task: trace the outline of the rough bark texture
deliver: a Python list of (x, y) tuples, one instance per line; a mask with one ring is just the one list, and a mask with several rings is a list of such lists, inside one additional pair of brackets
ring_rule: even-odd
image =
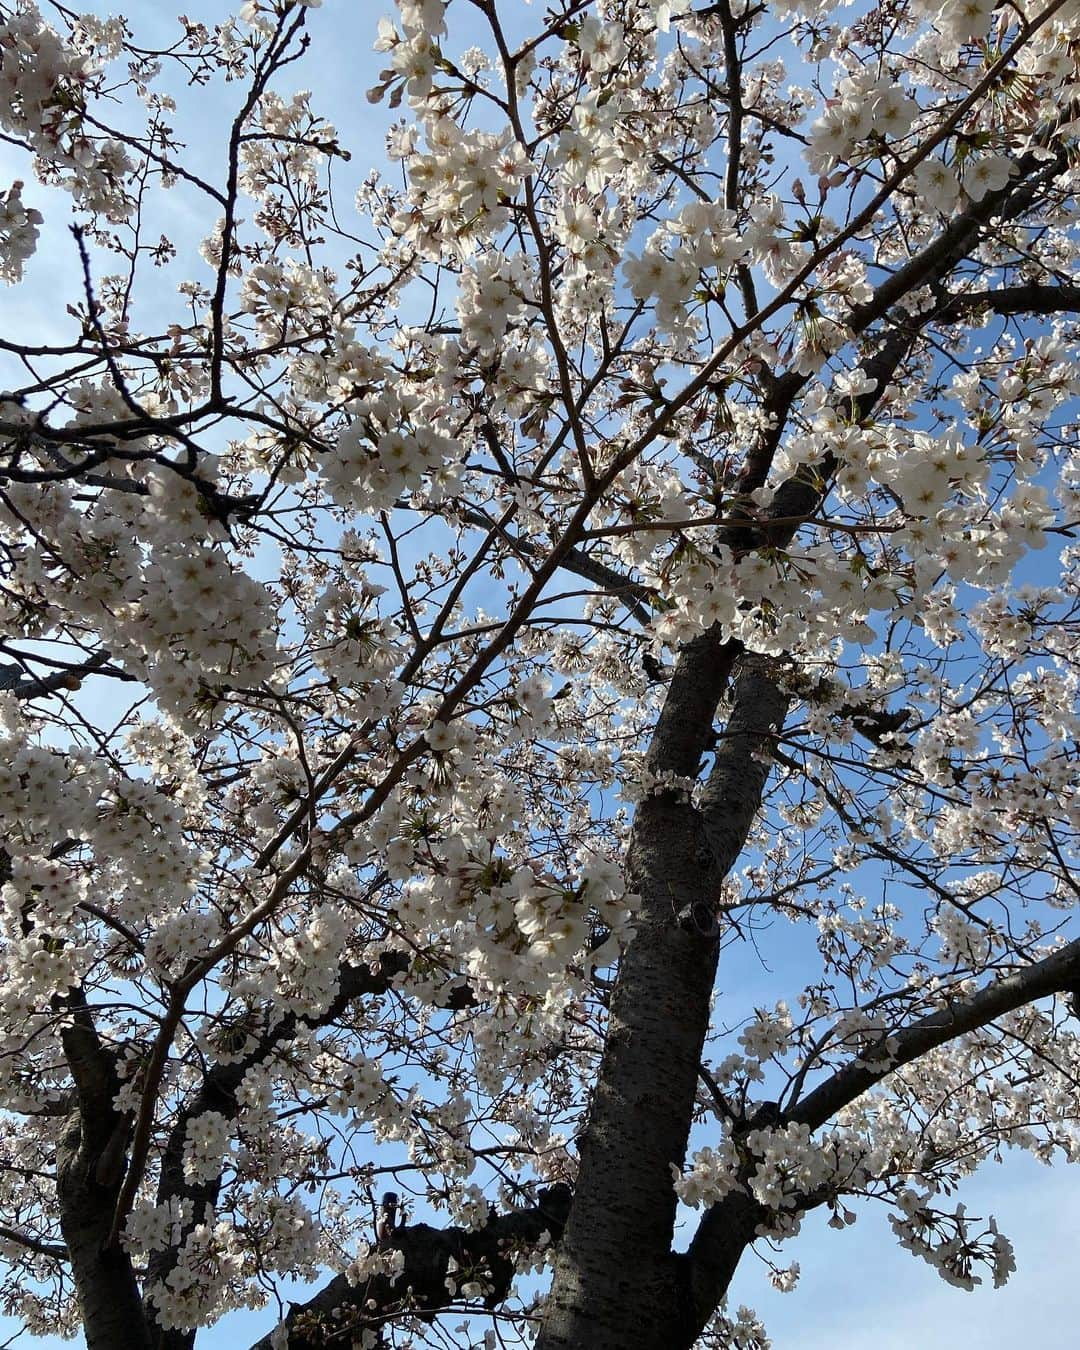
[[(621, 1350), (629, 1346), (650, 1350), (682, 1344), (693, 1317), (684, 1261), (670, 1251), (676, 1204), (671, 1171), (684, 1162), (717, 959), (716, 942), (679, 919), (692, 904), (712, 899), (745, 840), (769, 771), (767, 752), (787, 705), (763, 657), (740, 658), (734, 705), (700, 811), (676, 790), (648, 797), (637, 810), (629, 858), (630, 878), (642, 897), (642, 912), (613, 992), (605, 1051), (587, 1130), (583, 1136), (575, 1201), (559, 1255), (538, 1350)], [(706, 635), (682, 651), (649, 759), (653, 772), (696, 776), (733, 658), (733, 649)]]
[(65, 1137), (59, 1160), (58, 1186), (61, 1214), (61, 1229), (70, 1254), (72, 1272), (79, 1295), (87, 1350), (150, 1350), (151, 1342), (142, 1310), (139, 1288), (129, 1259), (123, 1249), (108, 1245), (109, 1230), (119, 1186), (101, 1184), (96, 1180), (96, 1148), (85, 1145), (78, 1120), (73, 1121)]
[(67, 1120), (57, 1157), (57, 1188), (61, 1229), (70, 1254), (71, 1268), (79, 1298), (87, 1350), (150, 1350), (150, 1340), (134, 1270), (124, 1249), (107, 1241), (117, 1198), (123, 1180), (131, 1122), (115, 1110), (114, 1102), (119, 1085), (111, 1054), (100, 1044), (90, 1012), (81, 996), (73, 993), (66, 1001), (71, 1022), (62, 1033), (63, 1048), (76, 1086), (76, 1103)]
[(754, 1238), (756, 1228), (765, 1215), (763, 1209), (751, 1195), (733, 1191), (708, 1210), (700, 1223), (687, 1255), (689, 1278), (687, 1314), (679, 1347), (691, 1347), (712, 1318), (720, 1298), (726, 1292), (744, 1252)]

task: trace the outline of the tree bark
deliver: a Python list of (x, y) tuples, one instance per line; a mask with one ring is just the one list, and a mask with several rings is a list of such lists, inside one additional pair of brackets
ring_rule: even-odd
[(103, 1185), (97, 1180), (95, 1150), (84, 1145), (81, 1122), (74, 1118), (59, 1151), (58, 1187), (62, 1232), (69, 1251), (72, 1271), (78, 1295), (87, 1350), (151, 1350), (151, 1343), (143, 1312), (138, 1285), (129, 1259), (122, 1247), (107, 1243), (119, 1185)]
[(772, 677), (772, 662), (757, 656), (736, 657), (734, 648), (707, 633), (682, 650), (648, 760), (653, 773), (695, 777), (711, 732), (712, 719), (734, 661), (738, 660), (734, 707), (699, 809), (678, 789), (647, 796), (636, 812), (628, 863), (630, 882), (642, 897), (641, 916), (624, 956), (612, 998), (606, 1046), (587, 1130), (581, 1140), (579, 1173), (570, 1220), (562, 1242), (537, 1350), (668, 1350), (683, 1343), (693, 1317), (685, 1260), (670, 1252), (676, 1205), (672, 1171), (682, 1167), (691, 1123), (717, 960), (717, 942), (693, 921), (693, 907), (715, 901), (719, 885), (742, 848), (769, 773), (768, 748), (786, 713), (787, 698)]
[(121, 1244), (109, 1243), (111, 1225), (124, 1173), (131, 1122), (113, 1106), (119, 1085), (112, 1055), (101, 1043), (82, 991), (73, 991), (64, 999), (70, 1020), (61, 1034), (65, 1055), (76, 1086), (76, 1100), (57, 1151), (57, 1189), (61, 1230), (67, 1246), (82, 1316), (87, 1350), (152, 1350), (132, 1262)]

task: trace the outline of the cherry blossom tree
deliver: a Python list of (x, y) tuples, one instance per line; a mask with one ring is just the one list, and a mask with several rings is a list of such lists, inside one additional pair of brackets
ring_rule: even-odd
[[(755, 1250), (792, 1286), (802, 1216), (820, 1208), (842, 1229), (874, 1200), (902, 1245), (961, 1288), (1013, 1270), (1009, 1239), (954, 1195), (964, 1176), (1010, 1147), (1066, 1163), (1080, 1154), (1077, 716), (1080, 328), (1080, 11), (1075, 0), (898, 0), (839, 8), (824, 0), (404, 0), (370, 32), (383, 70), (367, 96), (387, 122), (389, 162), (342, 137), (304, 89), (335, 56), (317, 0), (253, 0), (213, 25), (182, 17), (168, 46), (148, 44), (128, 21), (18, 0), (0, 4), (0, 135), (25, 171), (0, 185), (0, 277), (43, 285), (42, 229), (68, 219), (79, 292), (56, 297), (46, 336), (4, 322), (0, 406), (0, 818), (3, 1311), (34, 1333), (83, 1334), (91, 1350), (192, 1350), (201, 1329), (236, 1309), (264, 1309), (261, 1349), (536, 1343), (540, 1350), (768, 1346), (755, 1314), (724, 1301), (735, 1267)], [(176, 234), (195, 220), (202, 256), (178, 259)], [(733, 971), (752, 975), (765, 1000), (730, 998)]]

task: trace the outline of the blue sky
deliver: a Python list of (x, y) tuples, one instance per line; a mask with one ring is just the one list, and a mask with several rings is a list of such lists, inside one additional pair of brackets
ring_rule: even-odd
[[(907, 1350), (962, 1350), (1010, 1346), (1027, 1339), (1045, 1350), (1073, 1350), (1080, 1311), (1080, 1290), (1074, 1283), (1076, 1235), (1080, 1228), (1080, 1173), (1059, 1167), (1052, 1171), (1025, 1157), (1011, 1157), (1001, 1166), (989, 1166), (958, 1195), (973, 1214), (995, 1213), (1002, 1230), (1014, 1241), (1019, 1269), (1005, 1289), (965, 1294), (944, 1285), (930, 1268), (898, 1248), (881, 1207), (861, 1208), (858, 1223), (841, 1234), (827, 1229), (824, 1214), (809, 1217), (800, 1238), (782, 1250), (779, 1262), (800, 1261), (803, 1276), (795, 1292), (783, 1296), (770, 1289), (767, 1267), (748, 1255), (731, 1291), (732, 1304), (749, 1303), (762, 1316), (778, 1350)], [(349, 211), (353, 188), (370, 165), (381, 161), (384, 130), (399, 114), (368, 104), (364, 96), (379, 70), (379, 57), (369, 52), (376, 20), (390, 5), (379, 0), (325, 0), (322, 8), (309, 13), (312, 53), (277, 85), (280, 93), (313, 87), (315, 107), (337, 125), (343, 143), (354, 152), (352, 164), (338, 167), (339, 209)], [(60, 201), (37, 190), (26, 163), (10, 146), (0, 145), (0, 188), (17, 176), (27, 181), (25, 200), (47, 212), (41, 248), (28, 267), (25, 285), (0, 292), (0, 325), (6, 333), (37, 341), (57, 340), (72, 329), (56, 297), (75, 298), (79, 291), (78, 263)], [(233, 86), (198, 91), (195, 102), (180, 88), (176, 92), (190, 148), (184, 160), (216, 181), (221, 178), (219, 132), (239, 93)], [(169, 228), (180, 251), (173, 274), (207, 276), (196, 247), (214, 223), (211, 214), (193, 211), (191, 199), (178, 190), (169, 201)], [(170, 6), (153, 0), (132, 0), (121, 7), (146, 45), (164, 43), (177, 31)], [(268, 1329), (264, 1318), (237, 1314), (199, 1339), (204, 1350), (224, 1350), (247, 1344)], [(220, 23), (229, 7), (202, 1), (183, 6), (191, 18)], [(768, 981), (774, 999), (783, 985), (799, 987), (795, 974), (780, 967)], [(502, 0), (503, 11), (517, 20), (530, 17), (522, 0)], [(149, 330), (155, 317), (153, 304), (135, 320)], [(111, 4), (87, 5), (97, 13), (116, 12)], [(160, 313), (173, 309), (170, 283)], [(198, 108), (197, 121), (185, 120), (184, 109)]]

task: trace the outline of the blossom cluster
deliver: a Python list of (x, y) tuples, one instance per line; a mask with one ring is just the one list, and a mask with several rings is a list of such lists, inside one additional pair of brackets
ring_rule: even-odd
[(24, 205), (21, 194), (24, 184), (17, 179), (8, 190), (0, 208), (0, 278), (11, 285), (22, 280), (24, 266), (36, 249), (39, 232), (37, 227), (42, 223), (43, 217), (36, 209)]

